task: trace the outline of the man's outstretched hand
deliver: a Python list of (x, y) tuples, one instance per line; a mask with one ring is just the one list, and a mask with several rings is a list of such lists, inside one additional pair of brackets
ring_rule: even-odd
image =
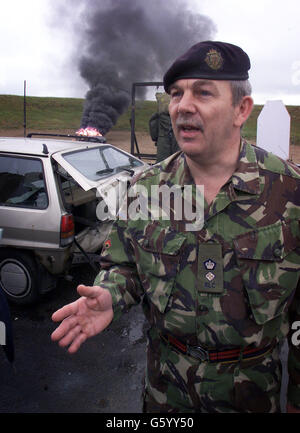
[(68, 353), (75, 353), (86, 339), (99, 333), (107, 327), (113, 319), (112, 298), (109, 291), (98, 286), (92, 286), (78, 285), (77, 290), (81, 297), (77, 300), (63, 307), (55, 312), (52, 316), (52, 320), (55, 322), (63, 321), (52, 334), (51, 337), (53, 341), (58, 341), (61, 347), (69, 346)]

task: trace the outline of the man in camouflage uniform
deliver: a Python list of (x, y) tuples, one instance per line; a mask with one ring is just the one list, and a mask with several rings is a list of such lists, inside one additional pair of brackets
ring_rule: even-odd
[[(292, 323), (300, 318), (299, 296), (300, 286), (300, 173), (297, 167), (240, 139), (240, 129), (250, 114), (253, 103), (245, 84), (250, 66), (248, 56), (240, 48), (229, 44), (208, 41), (197, 44), (175, 61), (164, 77), (165, 90), (171, 94), (170, 111), (174, 133), (182, 151), (149, 169), (135, 179), (107, 241), (102, 256), (102, 270), (96, 279), (94, 287), (79, 286), (78, 291), (83, 297), (55, 313), (52, 320), (63, 321), (52, 337), (73, 352), (89, 337), (98, 333), (129, 308), (142, 300), (145, 314), (150, 324), (148, 336), (146, 382), (143, 409), (148, 412), (280, 412), (281, 365), (279, 358), (280, 343), (288, 336), (290, 341)], [(289, 364), (288, 411), (300, 410), (300, 355), (298, 347), (290, 343)], [(184, 212), (178, 217), (178, 203), (197, 206), (197, 185), (204, 185), (204, 218), (198, 226), (191, 224)], [(149, 199), (153, 185), (175, 187), (168, 207), (161, 193), (154, 201)], [(131, 190), (138, 187), (140, 194), (140, 212), (145, 218), (126, 218), (135, 200)], [(184, 196), (184, 189), (191, 185), (192, 196)]]
[(157, 148), (156, 162), (160, 162), (176, 152), (180, 150), (173, 133), (170, 116), (168, 110), (170, 99), (169, 95), (167, 93), (163, 93), (157, 92), (156, 97), (158, 105), (158, 110), (150, 119), (149, 124), (150, 134)]

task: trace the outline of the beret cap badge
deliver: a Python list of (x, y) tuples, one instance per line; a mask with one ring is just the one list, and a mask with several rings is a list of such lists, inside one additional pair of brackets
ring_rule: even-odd
[(202, 41), (195, 44), (175, 60), (166, 72), (163, 79), (164, 89), (169, 94), (171, 84), (181, 79), (197, 79), (220, 80), (247, 80), (249, 77), (248, 70), (251, 68), (249, 56), (239, 47), (229, 43), (218, 41)]
[(213, 48), (207, 52), (205, 59), (206, 64), (212, 69), (216, 71), (222, 68), (224, 60), (220, 52), (217, 50)]

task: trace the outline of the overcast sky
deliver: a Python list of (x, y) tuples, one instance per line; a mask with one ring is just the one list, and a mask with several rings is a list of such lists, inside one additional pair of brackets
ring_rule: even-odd
[[(300, 105), (300, 0), (251, 0), (246, 3), (239, 0), (185, 0), (189, 8), (207, 16), (215, 23), (217, 29), (214, 39), (233, 43), (242, 47), (249, 55), (252, 66), (250, 74), (255, 103), (264, 103), (268, 100), (281, 99), (286, 104)], [(85, 97), (88, 87), (82, 79), (76, 66), (72, 61), (74, 52), (74, 39), (76, 35), (71, 30), (68, 20), (61, 20), (60, 25), (54, 27), (52, 11), (54, 4), (63, 4), (65, 0), (1, 0), (0, 53), (1, 64), (0, 73), (0, 94), (8, 94), (23, 95), (24, 79), (27, 83), (27, 95), (35, 96)]]

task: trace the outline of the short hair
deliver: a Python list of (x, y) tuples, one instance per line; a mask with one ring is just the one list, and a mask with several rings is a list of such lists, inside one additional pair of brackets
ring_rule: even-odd
[(242, 81), (234, 80), (230, 80), (230, 84), (232, 92), (232, 104), (234, 107), (238, 105), (244, 96), (250, 96), (252, 91), (252, 88), (250, 83), (249, 80), (240, 80)]

